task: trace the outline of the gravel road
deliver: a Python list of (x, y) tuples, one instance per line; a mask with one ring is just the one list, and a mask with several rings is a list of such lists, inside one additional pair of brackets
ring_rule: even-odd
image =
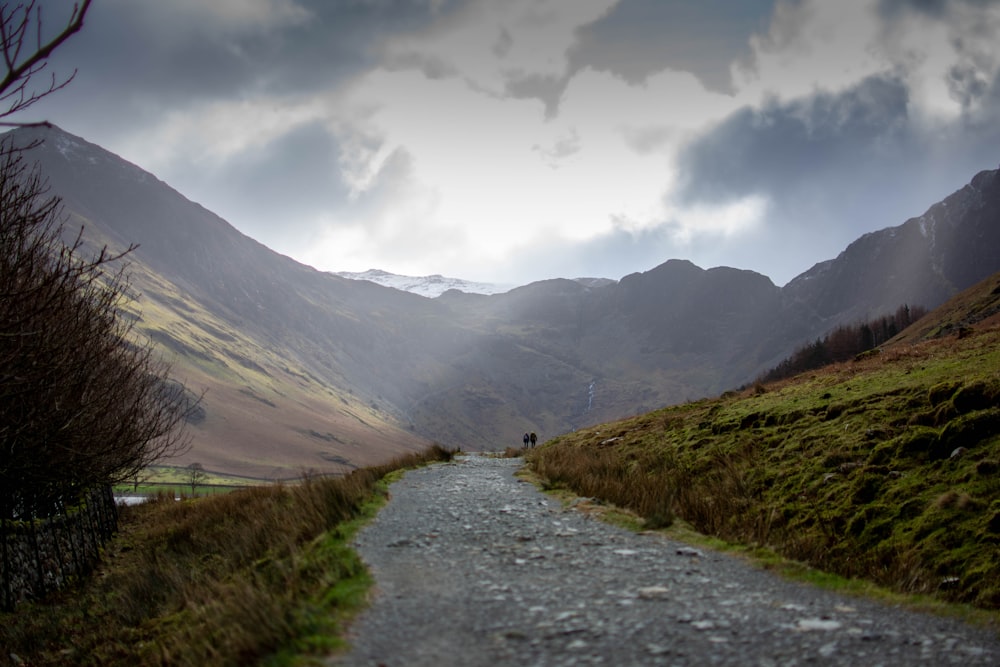
[(375, 575), (376, 590), (372, 606), (355, 621), (349, 638), (354, 650), (330, 661), (331, 665), (441, 666), (446, 665), (895, 665), (1000, 665), (1000, 639), (996, 634), (949, 620), (837, 595), (778, 578), (730, 556), (694, 548), (653, 534), (635, 534), (609, 525), (551, 499), (513, 475), (522, 461), (471, 455), (452, 462), (412, 471), (391, 487), (391, 501), (358, 537), (356, 547)]

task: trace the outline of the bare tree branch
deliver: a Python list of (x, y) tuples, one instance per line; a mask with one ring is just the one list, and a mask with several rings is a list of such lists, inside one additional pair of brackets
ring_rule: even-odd
[[(76, 70), (61, 81), (51, 72), (47, 85), (37, 89), (32, 86), (32, 78), (43, 72), (52, 53), (82, 28), (85, 16), (93, 0), (83, 0), (83, 4), (74, 4), (69, 20), (63, 29), (49, 40), (44, 42), (41, 6), (37, 6), (37, 0), (12, 6), (7, 3), (0, 4), (0, 51), (6, 72), (0, 81), (0, 102), (7, 104), (7, 109), (0, 112), (0, 118), (6, 118), (31, 106), (38, 101), (68, 85), (75, 78)], [(34, 34), (33, 44), (29, 42), (32, 27)], [(19, 126), (23, 123), (6, 123), (2, 124)]]
[(200, 398), (169, 377), (169, 367), (154, 355), (153, 343), (134, 330), (134, 320), (121, 316), (131, 300), (131, 287), (124, 258), (132, 248), (117, 253), (105, 247), (88, 255), (81, 232), (67, 237), (63, 230), (59, 198), (50, 195), (37, 170), (29, 167), (25, 150), (10, 136), (0, 139), (0, 403), (0, 520), (42, 516), (76, 500), (82, 493), (95, 486), (131, 480), (158, 458), (183, 451), (189, 444), (183, 429), (187, 416), (197, 409)]

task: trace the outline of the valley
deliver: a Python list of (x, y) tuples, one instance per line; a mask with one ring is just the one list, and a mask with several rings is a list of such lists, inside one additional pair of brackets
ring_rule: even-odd
[(840, 324), (877, 316), (909, 303), (931, 308), (1000, 268), (999, 182), (996, 171), (983, 172), (921, 216), (856, 240), (837, 257), (818, 264), (781, 288), (759, 273), (727, 267), (704, 269), (680, 258), (616, 280), (545, 280), (491, 295), (448, 290), (433, 298), (317, 271), (271, 251), (133, 164), (56, 128), (16, 129), (19, 142), (43, 141), (31, 154), (64, 206), (67, 232), (80, 229), (92, 247), (139, 245), (127, 258), (136, 295), (133, 315), (194, 396), (204, 393), (201, 418), (189, 424), (191, 448), (176, 464), (201, 463), (211, 470), (269, 479), (292, 478), (306, 471), (336, 474), (435, 442), (468, 450), (493, 450), (517, 443), (524, 431), (536, 431), (545, 440), (577, 429), (738, 388), (781, 361), (797, 347)]
[(529, 452), (525, 457), (546, 488), (561, 489), (611, 508), (623, 508), (638, 517), (636, 528), (687, 527), (687, 535), (707, 535), (760, 553), (769, 563), (774, 553), (822, 572), (874, 583), (891, 589), (995, 610), (1000, 602), (1000, 505), (997, 473), (1000, 468), (1000, 331), (998, 319), (999, 273), (961, 293), (874, 352), (789, 379), (595, 426), (556, 438), (547, 447)]

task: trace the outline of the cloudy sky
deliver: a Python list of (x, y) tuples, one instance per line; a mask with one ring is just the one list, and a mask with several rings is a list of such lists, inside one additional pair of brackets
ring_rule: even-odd
[[(1000, 161), (1000, 2), (987, 0), (263, 0), (96, 0), (83, 31), (59, 51), (51, 64), (57, 72), (79, 71), (71, 86), (30, 111), (134, 162), (268, 246), (324, 270), (380, 269), (411, 275), (437, 274), (516, 284), (552, 277), (621, 277), (678, 257), (706, 268), (721, 265), (757, 270), (781, 285), (866, 232), (901, 224)], [(47, 0), (45, 16), (55, 23), (66, 0)]]

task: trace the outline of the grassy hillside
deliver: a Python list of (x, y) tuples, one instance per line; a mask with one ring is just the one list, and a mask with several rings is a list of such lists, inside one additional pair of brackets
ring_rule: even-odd
[(1000, 274), (995, 274), (957, 295), (934, 311), (933, 316), (916, 323), (895, 337), (889, 344), (910, 344), (952, 335), (963, 335), (972, 331), (971, 327), (975, 326), (986, 327), (1000, 325)]
[[(673, 407), (566, 435), (531, 453), (529, 461), (550, 486), (565, 486), (581, 496), (593, 496), (640, 513), (650, 526), (664, 526), (678, 516), (702, 532), (736, 542), (768, 546), (786, 556), (838, 574), (868, 579), (901, 591), (933, 594), (945, 599), (992, 609), (1000, 608), (1000, 328), (986, 319), (959, 334), (915, 343), (909, 338), (859, 359), (776, 384)], [(918, 324), (932, 330), (936, 311)], [(969, 305), (981, 302), (965, 294)]]
[(208, 470), (268, 480), (297, 478), (305, 471), (340, 473), (385, 461), (396, 455), (425, 448), (430, 442), (399, 426), (399, 420), (383, 411), (379, 405), (343, 389), (348, 383), (325, 380), (280, 342), (263, 340), (245, 329), (236, 328), (198, 302), (185, 296), (181, 288), (137, 261), (131, 265), (132, 281), (140, 297), (132, 304), (138, 330), (151, 338), (173, 368), (172, 376), (184, 382), (195, 395), (204, 392), (201, 415), (189, 425), (193, 448), (183, 456), (163, 463), (180, 466), (199, 461)]
[(862, 237), (834, 259), (818, 264), (780, 289), (762, 274), (725, 267), (703, 269), (679, 258), (602, 285), (552, 278), (488, 297), (450, 292), (435, 300), (324, 273), (273, 252), (143, 170), (98, 147), (53, 127), (14, 129), (20, 143), (42, 142), (31, 154), (65, 207), (68, 233), (84, 225), (86, 241), (115, 248), (139, 244), (132, 255), (143, 313), (139, 325), (175, 360), (179, 374), (197, 391), (208, 387), (204, 418), (192, 427), (195, 449), (180, 464), (196, 461), (213, 470), (272, 479), (307, 469), (335, 472), (424, 446), (430, 440), (468, 449), (492, 449), (515, 443), (528, 429), (547, 436), (718, 392), (754, 377), (830, 326), (890, 311), (905, 303), (933, 306), (974, 279), (999, 269), (997, 213), (1000, 208), (1000, 179), (988, 171), (918, 219)]

